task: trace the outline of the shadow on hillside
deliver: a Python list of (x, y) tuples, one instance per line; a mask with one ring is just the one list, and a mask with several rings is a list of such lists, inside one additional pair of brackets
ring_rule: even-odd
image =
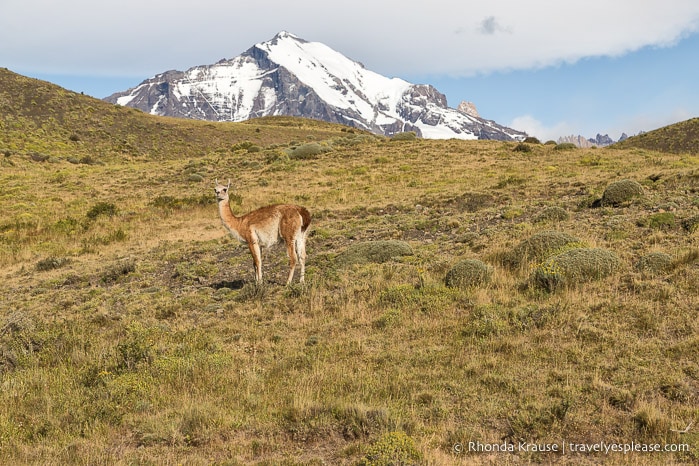
[(225, 280), (215, 283), (211, 284), (211, 287), (217, 290), (223, 288), (227, 288), (233, 290), (238, 290), (242, 289), (245, 284), (245, 280), (238, 279), (237, 280), (229, 281)]

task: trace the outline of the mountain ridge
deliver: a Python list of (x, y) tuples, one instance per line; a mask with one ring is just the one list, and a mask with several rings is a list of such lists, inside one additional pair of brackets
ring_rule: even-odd
[(339, 123), (389, 136), (400, 132), (413, 131), (420, 137), (431, 138), (522, 140), (526, 134), (480, 117), (448, 107), (446, 97), (431, 85), (410, 83), (399, 78), (388, 78), (370, 70), (321, 43), (307, 41), (283, 30), (269, 41), (256, 44), (237, 57), (221, 60), (215, 64), (196, 66), (184, 71), (171, 70), (158, 74), (135, 87), (109, 96), (106, 101), (139, 109), (151, 114), (215, 121), (243, 121), (251, 118), (272, 115), (298, 116)]
[(586, 138), (581, 135), (572, 135), (559, 137), (557, 141), (559, 143), (571, 143), (581, 148), (600, 147), (606, 147), (621, 141), (627, 140), (628, 136), (625, 132), (620, 136), (619, 140), (615, 141), (607, 134), (602, 135), (598, 133), (595, 138)]

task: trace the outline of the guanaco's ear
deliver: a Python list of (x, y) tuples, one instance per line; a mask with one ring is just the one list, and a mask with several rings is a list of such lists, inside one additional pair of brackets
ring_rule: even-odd
[(231, 188), (230, 187), (231, 182), (229, 178), (228, 180), (228, 184), (227, 189)]
[(217, 179), (215, 179), (215, 185), (218, 186), (219, 184)]

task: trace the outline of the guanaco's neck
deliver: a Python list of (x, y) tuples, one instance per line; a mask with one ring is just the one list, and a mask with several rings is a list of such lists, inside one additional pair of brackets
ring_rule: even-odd
[(238, 230), (240, 219), (234, 215), (230, 207), (228, 200), (222, 200), (218, 202), (219, 212), (222, 221), (225, 227), (236, 234), (236, 235), (240, 236)]

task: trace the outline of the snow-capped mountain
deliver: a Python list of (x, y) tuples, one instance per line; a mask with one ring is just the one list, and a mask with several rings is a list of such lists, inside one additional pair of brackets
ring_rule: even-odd
[(255, 45), (237, 57), (210, 65), (194, 67), (186, 71), (167, 71), (143, 82), (135, 88), (114, 94), (104, 100), (158, 115), (217, 121), (241, 121), (257, 117), (272, 115), (300, 116), (344, 124), (389, 136), (398, 132), (415, 131), (420, 137), (440, 139), (446, 138), (516, 140), (526, 137), (525, 133), (508, 128), (475, 115), (448, 107), (445, 96), (429, 85), (416, 85), (397, 78), (388, 78), (366, 69), (363, 65), (319, 42), (308, 42), (288, 32), (281, 32), (272, 39)]

